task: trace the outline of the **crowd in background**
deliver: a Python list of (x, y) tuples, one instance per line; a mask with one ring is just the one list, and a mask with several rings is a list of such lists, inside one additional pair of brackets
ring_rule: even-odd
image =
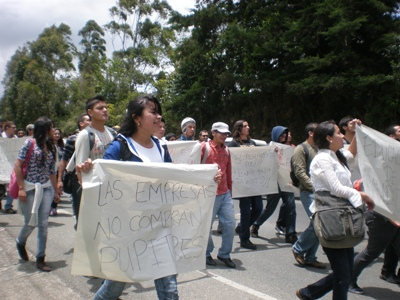
[[(356, 135), (355, 130), (357, 124), (361, 126), (361, 121), (348, 115), (337, 123), (330, 121), (319, 123), (311, 122), (305, 126), (303, 142), (296, 146), (292, 144), (291, 130), (281, 124), (272, 128), (271, 139), (275, 143), (289, 145), (294, 149), (291, 166), (296, 184), (300, 190), (300, 200), (306, 213), (311, 218), (308, 225), (299, 235), (296, 230), (296, 209), (294, 193), (282, 191), (278, 184), (278, 193), (238, 198), (240, 210), (240, 222), (236, 225), (232, 196), (232, 168), (229, 147), (255, 147), (259, 144), (250, 136), (250, 123), (244, 119), (234, 122), (231, 133), (229, 125), (223, 122), (214, 122), (210, 131), (203, 129), (196, 136), (196, 121), (188, 116), (181, 121), (181, 134), (167, 133), (160, 103), (155, 96), (141, 96), (129, 102), (126, 115), (122, 123), (111, 128), (105, 125), (108, 120), (107, 101), (100, 94), (87, 101), (86, 112), (79, 116), (77, 122), (77, 132), (68, 137), (63, 137), (62, 133), (48, 117), (41, 117), (24, 129), (17, 129), (13, 121), (4, 123), (1, 134), (3, 138), (27, 138), (19, 153), (14, 168), (19, 187), (18, 198), (24, 218), (24, 223), (16, 241), (16, 247), (22, 261), (30, 260), (25, 248), (26, 242), (34, 228), (38, 228), (36, 264), (41, 271), (51, 272), (51, 266), (45, 262), (48, 216), (57, 216), (57, 204), (64, 189), (65, 175), (71, 176), (71, 197), (76, 229), (78, 225), (81, 194), (81, 174), (90, 170), (93, 166), (92, 161), (98, 158), (127, 161), (146, 162), (171, 162), (167, 141), (198, 141), (201, 148), (201, 163), (218, 165), (218, 172), (214, 179), (218, 184), (211, 221), (218, 219), (222, 243), (215, 260), (212, 255), (214, 249), (211, 228), (206, 253), (206, 267), (216, 266), (219, 262), (230, 268), (236, 268), (236, 263), (230, 258), (235, 231), (240, 236), (240, 247), (257, 251), (257, 245), (253, 240), (259, 237), (259, 229), (273, 213), (282, 199), (275, 228), (278, 235), (282, 235), (287, 243), (292, 245), (291, 249), (295, 262), (304, 267), (325, 269), (329, 266), (318, 261), (316, 255), (321, 239), (317, 234), (312, 216), (321, 209), (321, 205), (334, 199), (345, 199), (346, 203), (357, 209), (362, 209), (365, 203), (369, 210), (365, 210), (369, 236), (367, 247), (354, 258), (353, 246), (338, 244), (321, 244), (328, 258), (333, 273), (295, 292), (299, 299), (317, 299), (333, 290), (333, 299), (347, 299), (347, 291), (359, 294), (364, 292), (357, 284), (357, 279), (363, 269), (385, 250), (385, 260), (381, 275), (382, 279), (392, 283), (400, 284), (400, 274), (396, 270), (400, 254), (400, 225), (373, 211), (374, 201), (359, 187), (352, 186), (360, 177), (357, 162)], [(176, 273), (154, 280), (159, 299), (178, 299)], [(95, 295), (95, 299), (117, 299), (124, 289), (125, 283), (106, 279)], [(395, 124), (388, 127), (385, 134), (400, 142), (400, 124)], [(7, 192), (4, 213), (15, 214), (12, 197)], [(26, 164), (26, 174), (22, 173)], [(263, 209), (263, 199), (267, 200)]]

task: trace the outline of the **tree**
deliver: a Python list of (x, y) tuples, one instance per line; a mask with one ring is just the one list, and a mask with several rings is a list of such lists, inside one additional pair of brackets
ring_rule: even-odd
[(74, 69), (72, 62), (74, 50), (74, 47), (70, 40), (70, 27), (61, 23), (58, 27), (54, 26), (47, 28), (41, 33), (36, 41), (29, 43), (22, 50), (18, 50), (8, 65), (7, 71), (4, 82), (5, 90), (1, 105), (6, 109), (3, 117), (14, 120), (20, 127), (32, 122), (41, 115), (46, 115), (56, 122), (62, 119), (67, 114), (68, 94), (66, 81), (69, 76), (68, 72)]
[(381, 1), (285, 1), (281, 0), (261, 1), (226, 1), (200, 1), (193, 15), (186, 18), (174, 18), (175, 22), (186, 28), (192, 27), (192, 34), (179, 45), (176, 56), (172, 98), (177, 99), (169, 106), (181, 115), (191, 115), (208, 124), (220, 119), (231, 123), (237, 119), (249, 119), (255, 135), (266, 137), (272, 126), (279, 124), (286, 125), (299, 135), (307, 122), (338, 119), (347, 114), (353, 114), (361, 118), (369, 125), (379, 127), (397, 119), (400, 113), (398, 88), (399, 32), (398, 2), (389, 0)]

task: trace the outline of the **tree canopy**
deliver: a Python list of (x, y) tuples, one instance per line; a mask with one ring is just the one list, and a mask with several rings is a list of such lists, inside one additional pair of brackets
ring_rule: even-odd
[[(169, 131), (179, 132), (180, 121), (187, 116), (195, 118), (199, 128), (209, 128), (214, 121), (224, 121), (230, 124), (239, 119), (249, 120), (254, 137), (267, 138), (272, 127), (278, 124), (288, 126), (300, 139), (305, 123), (330, 119), (338, 120), (345, 115), (353, 115), (362, 119), (365, 124), (380, 129), (393, 122), (399, 122), (400, 109), (399, 96), (400, 29), (399, 2), (391, 0), (357, 0), (353, 1), (309, 0), (198, 1), (191, 14), (184, 16), (172, 10), (166, 1), (152, 0), (119, 0), (110, 10), (111, 20), (102, 27), (90, 19), (80, 31), (81, 41), (77, 48), (71, 41), (69, 26), (64, 24), (45, 28), (36, 41), (31, 42), (18, 49), (7, 65), (7, 72), (3, 80), (5, 91), (0, 103), (2, 119), (13, 119), (20, 126), (30, 123), (39, 115), (46, 114), (63, 128), (72, 131), (76, 118), (83, 110), (85, 99), (99, 93), (104, 94), (110, 103), (111, 125), (118, 124), (124, 114), (127, 102), (140, 93), (149, 92), (157, 94), (163, 104), (164, 117)], [(106, 56), (108, 46), (104, 38), (106, 30), (112, 34), (114, 50), (111, 57)]]

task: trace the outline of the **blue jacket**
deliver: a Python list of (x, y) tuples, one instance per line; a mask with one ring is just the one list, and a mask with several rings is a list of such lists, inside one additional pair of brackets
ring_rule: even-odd
[[(130, 153), (131, 153), (129, 161), (139, 162), (143, 162), (136, 150), (133, 144), (131, 143), (130, 139), (121, 134), (118, 134), (115, 140), (110, 144), (105, 153), (103, 158), (105, 159), (118, 160), (122, 160), (121, 153), (121, 144), (124, 143), (126, 144), (129, 149)], [(164, 162), (172, 162), (171, 158), (166, 145), (161, 145), (158, 139), (154, 137), (151, 137), (157, 147), (163, 158)], [(122, 147), (127, 147), (123, 145), (122, 145)]]
[(271, 132), (271, 140), (275, 142), (279, 142), (279, 137), (289, 128), (282, 126), (274, 126)]

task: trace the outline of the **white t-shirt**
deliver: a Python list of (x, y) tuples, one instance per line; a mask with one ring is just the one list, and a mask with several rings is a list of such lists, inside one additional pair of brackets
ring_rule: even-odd
[[(320, 149), (312, 161), (310, 167), (311, 180), (315, 191), (328, 191), (335, 196), (348, 199), (354, 207), (359, 207), (362, 203), (361, 196), (359, 192), (352, 187), (351, 174), (347, 168), (340, 163), (335, 153), (328, 149)], [(310, 209), (313, 213), (315, 210), (314, 205), (310, 205)]]
[(142, 146), (135, 141), (131, 138), (130, 137), (130, 142), (132, 143), (143, 162), (163, 162), (162, 154), (160, 152), (156, 144), (155, 144), (153, 140), (151, 140), (153, 145), (151, 148), (147, 148)]
[[(87, 129), (80, 131), (77, 137), (75, 145), (76, 160), (76, 164), (80, 164), (85, 162), (89, 157), (92, 161), (99, 158), (103, 158), (105, 151), (107, 147), (113, 140), (113, 136), (111, 132), (105, 127), (103, 132), (97, 130), (91, 127), (87, 127)], [(89, 135), (88, 130), (92, 131), (95, 137), (93, 147), (90, 151)]]

